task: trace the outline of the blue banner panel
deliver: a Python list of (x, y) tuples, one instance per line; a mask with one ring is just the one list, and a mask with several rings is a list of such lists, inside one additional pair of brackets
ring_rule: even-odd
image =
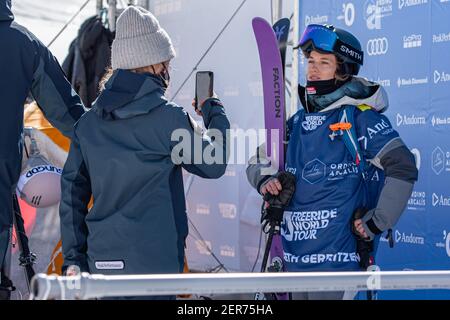
[[(419, 178), (404, 214), (393, 230), (394, 248), (390, 248), (386, 239), (382, 238), (380, 244), (376, 262), (381, 270), (437, 270), (450, 269), (450, 142), (448, 138), (450, 134), (450, 23), (450, 0), (369, 0), (363, 1), (333, 0), (326, 1), (300, 0), (300, 33), (309, 23), (330, 24), (345, 29), (355, 34), (361, 42), (365, 55), (365, 60), (360, 75), (383, 85), (388, 92), (390, 103), (389, 109), (386, 114), (407, 145), (415, 155), (419, 172)], [(379, 292), (378, 299), (450, 299), (450, 291), (391, 291)], [(299, 76), (301, 83), (305, 82), (305, 60), (300, 58)]]

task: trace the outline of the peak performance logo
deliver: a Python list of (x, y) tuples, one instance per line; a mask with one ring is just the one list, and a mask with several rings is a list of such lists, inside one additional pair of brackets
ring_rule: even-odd
[(435, 43), (450, 42), (450, 32), (448, 33), (433, 34), (433, 37), (432, 42)]

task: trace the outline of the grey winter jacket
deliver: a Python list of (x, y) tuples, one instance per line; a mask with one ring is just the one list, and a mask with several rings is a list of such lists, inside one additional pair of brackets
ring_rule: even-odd
[[(226, 167), (226, 131), (230, 125), (220, 101), (216, 99), (208, 99), (202, 109), (204, 121), (209, 133), (215, 130), (221, 134), (215, 137), (195, 131), (193, 121), (183, 109), (165, 98), (161, 80), (156, 76), (149, 74), (139, 74), (123, 70), (116, 70), (91, 110), (82, 117), (77, 124), (69, 155), (62, 175), (62, 199), (60, 207), (61, 227), (64, 261), (64, 269), (71, 265), (77, 265), (85, 272), (108, 274), (178, 273), (183, 270), (184, 246), (188, 230), (182, 175), (182, 168), (203, 178), (218, 178), (224, 174)], [(223, 155), (217, 163), (207, 164), (202, 159), (197, 163), (193, 160), (205, 151), (214, 149), (218, 156)], [(87, 208), (91, 193), (94, 199), (93, 208), (88, 212)], [(179, 136), (183, 137), (186, 148), (180, 149)], [(193, 139), (197, 139), (197, 149), (193, 149)]]

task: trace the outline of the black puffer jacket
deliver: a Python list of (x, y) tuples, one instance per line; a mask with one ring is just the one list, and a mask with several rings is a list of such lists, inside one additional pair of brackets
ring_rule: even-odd
[(91, 107), (92, 102), (96, 99), (99, 93), (99, 83), (110, 63), (111, 59), (111, 45), (114, 37), (113, 33), (106, 28), (99, 17), (95, 16), (85, 21), (80, 28), (77, 38), (70, 44), (69, 54), (66, 58), (63, 64), (63, 68), (69, 80), (81, 98), (86, 107)]

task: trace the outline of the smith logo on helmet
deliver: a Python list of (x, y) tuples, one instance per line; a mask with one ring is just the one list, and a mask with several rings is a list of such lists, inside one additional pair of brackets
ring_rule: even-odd
[(351, 49), (344, 45), (341, 45), (340, 47), (340, 51), (345, 55), (350, 57), (355, 60), (359, 62), (358, 63), (362, 64), (363, 58), (362, 54), (359, 53), (352, 49)]

